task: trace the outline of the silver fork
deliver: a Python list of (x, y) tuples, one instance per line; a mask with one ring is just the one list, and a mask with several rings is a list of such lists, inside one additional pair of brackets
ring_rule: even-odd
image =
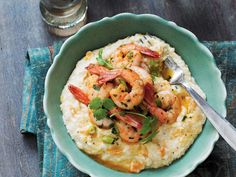
[(236, 151), (236, 129), (224, 118), (211, 107), (195, 90), (189, 86), (187, 82), (184, 79), (184, 74), (182, 70), (173, 60), (169, 55), (165, 60), (164, 62), (167, 67), (172, 70), (173, 70), (173, 75), (170, 81), (171, 84), (180, 85), (184, 87), (192, 97), (200, 108), (201, 108), (204, 113), (208, 119), (216, 129), (219, 133), (232, 148)]

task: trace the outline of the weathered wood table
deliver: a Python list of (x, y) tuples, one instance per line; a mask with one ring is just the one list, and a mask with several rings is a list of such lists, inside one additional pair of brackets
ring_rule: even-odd
[[(31, 135), (21, 135), (19, 129), (21, 114), (21, 105), (23, 82), (22, 84), (23, 74), (23, 66), (27, 48), (48, 46), (60, 38), (49, 34), (40, 17), (39, 6), (39, 2), (34, 0), (21, 1), (15, 0), (7, 1), (1, 0), (0, 3), (0, 93), (0, 171), (0, 177), (29, 177), (39, 176), (39, 172), (37, 154), (36, 139)], [(149, 13), (156, 14), (166, 19), (174, 21), (179, 25), (191, 30), (201, 40), (236, 40), (236, 0), (192, 0), (194, 1), (182, 0), (94, 0), (89, 0), (88, 20), (89, 22), (97, 20), (107, 16), (112, 16), (121, 12), (144, 13)], [(231, 167), (224, 166), (224, 164), (220, 164), (220, 157), (215, 157), (214, 153), (204, 162), (204, 166), (217, 169), (224, 168), (224, 173), (216, 171), (212, 174), (201, 172), (202, 164), (190, 175), (191, 177), (206, 176), (221, 176), (234, 177), (236, 174), (230, 171)], [(227, 152), (222, 151), (222, 156), (226, 156), (228, 152), (234, 151), (221, 139), (216, 143), (215, 151), (221, 151), (219, 144), (227, 147)], [(212, 165), (211, 161), (219, 161), (219, 166)]]

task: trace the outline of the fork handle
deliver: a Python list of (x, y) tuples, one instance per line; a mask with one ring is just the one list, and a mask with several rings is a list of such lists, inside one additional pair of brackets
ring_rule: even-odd
[(232, 148), (236, 151), (236, 131), (235, 127), (231, 124), (224, 118), (213, 109), (198, 93), (185, 82), (181, 82), (181, 84), (189, 93), (194, 99), (197, 104), (202, 110), (208, 119), (217, 130), (219, 133)]

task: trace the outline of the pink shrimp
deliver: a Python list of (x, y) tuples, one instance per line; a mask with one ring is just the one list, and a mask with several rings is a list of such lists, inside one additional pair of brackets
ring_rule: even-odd
[[(166, 97), (168, 100), (164, 103), (168, 102), (170, 104), (171, 108), (170, 110), (166, 111), (161, 108), (157, 107), (155, 103), (154, 96), (154, 86), (149, 83), (147, 83), (144, 87), (144, 102), (145, 106), (149, 109), (149, 112), (153, 115), (157, 117), (161, 124), (162, 123), (173, 123), (176, 119), (180, 112), (181, 108), (180, 102), (177, 96), (176, 96), (172, 93)], [(171, 100), (169, 100), (170, 97), (171, 95)], [(165, 98), (165, 97), (163, 97), (164, 100)], [(166, 108), (166, 105), (165, 106)]]
[[(122, 121), (127, 124), (138, 129), (141, 129), (142, 125), (142, 119), (140, 117), (133, 115), (128, 114), (124, 115), (120, 115), (121, 109), (116, 107), (110, 111), (110, 114), (114, 114), (117, 119)], [(73, 85), (69, 85), (68, 87), (70, 91), (76, 99), (84, 104), (88, 105), (90, 101), (88, 95), (83, 91), (79, 88)], [(99, 122), (94, 119), (93, 116), (90, 116), (92, 122), (97, 124), (98, 126), (102, 125), (100, 124), (107, 125), (107, 121), (108, 123), (107, 119), (106, 122)]]
[(146, 47), (141, 46), (131, 43), (127, 44), (126, 44), (122, 46), (121, 45), (121, 49), (123, 53), (127, 53), (132, 50), (136, 50), (140, 52), (141, 54), (154, 58), (158, 58), (160, 57), (159, 53), (150, 49)]
[(90, 101), (89, 100), (88, 95), (85, 93), (79, 88), (73, 85), (69, 85), (68, 88), (69, 90), (77, 100), (81, 102), (86, 105), (88, 105)]

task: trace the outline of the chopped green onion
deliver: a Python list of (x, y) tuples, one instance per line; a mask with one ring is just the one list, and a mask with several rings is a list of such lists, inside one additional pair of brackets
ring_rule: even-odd
[(92, 100), (91, 101), (89, 104), (89, 108), (94, 110), (102, 107), (103, 102), (102, 101), (99, 97), (97, 97)]
[(151, 60), (149, 63), (150, 74), (151, 74), (153, 81), (154, 79), (154, 78), (159, 76), (159, 62), (157, 61)]
[(125, 86), (125, 90), (128, 91), (128, 87), (126, 83), (123, 79), (121, 79), (119, 80), (120, 84), (121, 84)]
[(115, 140), (116, 139), (110, 136), (103, 136), (102, 139), (103, 142), (109, 144), (115, 143), (114, 142)]
[(96, 132), (96, 127), (92, 125), (88, 128), (87, 132), (90, 134), (95, 134)]

